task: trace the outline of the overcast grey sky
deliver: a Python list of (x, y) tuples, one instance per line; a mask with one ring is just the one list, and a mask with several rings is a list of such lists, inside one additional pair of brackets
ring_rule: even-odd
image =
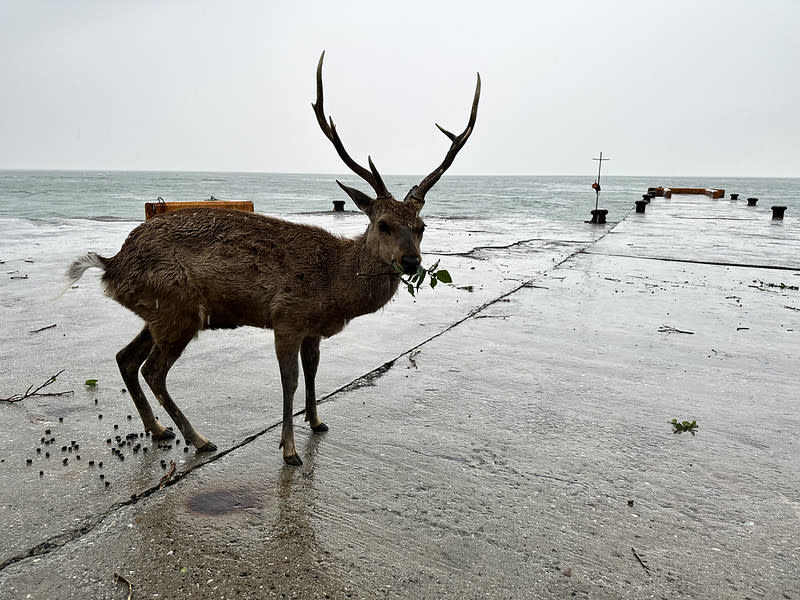
[(370, 153), (382, 173), (427, 173), (441, 161), (450, 142), (432, 124), (459, 131), (466, 125), (477, 70), (482, 74), (483, 89), (476, 131), (449, 172), (453, 174), (592, 174), (599, 150), (611, 158), (603, 173), (626, 175), (800, 176), (800, 0), (536, 1), (308, 1), (72, 1), (0, 0), (0, 169), (201, 170), (334, 173), (347, 171), (316, 124), (310, 105), (315, 95), (314, 72), (320, 51), (325, 49), (325, 102), (351, 155), (364, 162)]

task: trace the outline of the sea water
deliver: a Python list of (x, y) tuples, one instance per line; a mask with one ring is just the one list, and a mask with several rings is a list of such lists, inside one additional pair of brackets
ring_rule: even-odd
[[(369, 186), (353, 175), (243, 173), (185, 172), (26, 171), (0, 171), (0, 218), (47, 219), (144, 220), (144, 203), (156, 201), (160, 197), (167, 201), (232, 200), (252, 200), (257, 213), (288, 217), (299, 214), (332, 211), (332, 200), (347, 200), (347, 210), (357, 209), (337, 185), (336, 180), (371, 193)], [(746, 197), (759, 197), (759, 206), (788, 205), (787, 217), (800, 215), (800, 178), (626, 177), (610, 175), (602, 178), (599, 197), (591, 187), (594, 177), (540, 176), (445, 176), (427, 194), (423, 216), (443, 218), (474, 218), (504, 221), (527, 220), (582, 223), (591, 217), (590, 212), (596, 206), (607, 209), (609, 222), (621, 221), (650, 186), (723, 188), (727, 195), (738, 193), (743, 204)], [(384, 176), (388, 189), (401, 200), (409, 188), (421, 180), (421, 176), (391, 176)]]

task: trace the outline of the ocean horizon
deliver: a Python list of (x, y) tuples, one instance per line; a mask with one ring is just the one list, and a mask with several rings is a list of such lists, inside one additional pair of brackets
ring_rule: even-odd
[[(185, 171), (24, 170), (0, 170), (0, 218), (144, 220), (144, 203), (156, 201), (160, 197), (167, 201), (196, 201), (214, 198), (222, 200), (253, 200), (256, 212), (280, 216), (331, 211), (333, 200), (347, 200), (346, 210), (357, 210), (336, 184), (336, 180), (369, 191), (369, 186), (353, 174), (255, 173), (239, 172)], [(738, 194), (740, 203), (749, 197), (759, 197), (758, 206), (787, 205), (787, 217), (800, 212), (800, 178), (748, 177), (602, 176), (599, 199), (591, 187), (594, 176), (488, 175), (445, 175), (428, 194), (424, 216), (448, 218), (516, 219), (522, 217), (558, 221), (585, 222), (598, 199), (598, 207), (609, 210), (608, 219), (613, 222), (620, 221), (651, 186), (698, 187), (724, 189), (726, 201), (731, 193)], [(384, 175), (387, 187), (399, 199), (424, 176), (419, 175)]]

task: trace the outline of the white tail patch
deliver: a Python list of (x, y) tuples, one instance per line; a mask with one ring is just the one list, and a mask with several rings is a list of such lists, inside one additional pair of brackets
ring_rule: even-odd
[(63, 286), (54, 299), (58, 298), (62, 295), (79, 280), (87, 269), (95, 267), (105, 270), (104, 258), (93, 252), (89, 252), (76, 260), (69, 266), (65, 274), (65, 280)]

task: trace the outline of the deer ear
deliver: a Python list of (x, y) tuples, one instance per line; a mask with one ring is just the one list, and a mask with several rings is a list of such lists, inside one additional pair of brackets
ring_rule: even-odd
[(368, 215), (370, 214), (374, 200), (364, 193), (357, 189), (346, 186), (337, 180), (336, 182), (349, 196), (360, 210)]

